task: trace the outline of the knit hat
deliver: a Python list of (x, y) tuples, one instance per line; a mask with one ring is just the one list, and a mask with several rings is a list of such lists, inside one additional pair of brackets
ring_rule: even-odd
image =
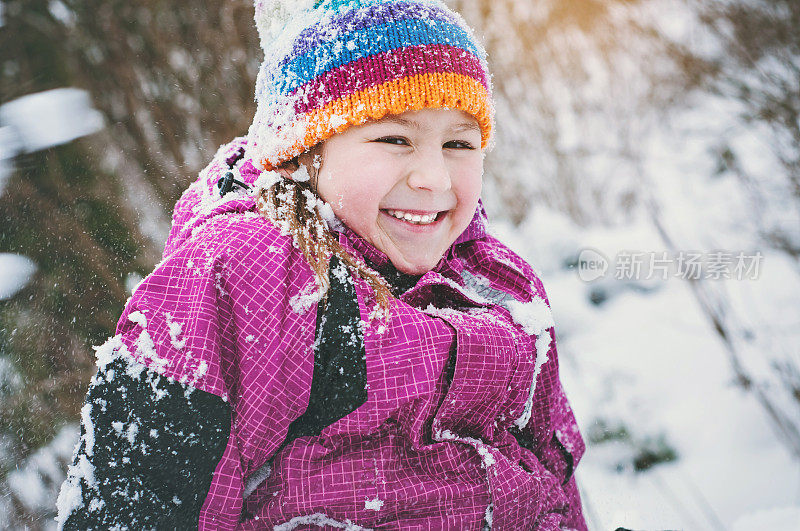
[(256, 87), (257, 112), (248, 134), (248, 155), (266, 169), (271, 170), (345, 129), (394, 114), (425, 108), (449, 108), (462, 110), (474, 116), (480, 126), (483, 149), (490, 141), (494, 111), (486, 54), (461, 16), (451, 11), (440, 0), (255, 0), (255, 18), (265, 56), (258, 75)]

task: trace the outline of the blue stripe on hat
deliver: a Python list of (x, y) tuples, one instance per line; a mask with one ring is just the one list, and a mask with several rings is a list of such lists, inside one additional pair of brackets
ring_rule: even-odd
[(457, 25), (461, 23), (461, 19), (438, 2), (431, 0), (422, 1), (418, 0), (396, 0), (392, 1), (382, 0), (338, 0), (338, 3), (357, 4), (353, 9), (342, 9), (332, 10), (336, 13), (330, 18), (321, 17), (321, 20), (304, 29), (297, 38), (292, 52), (280, 60), (279, 66), (285, 65), (300, 56), (307, 53), (324, 42), (326, 38), (330, 38), (331, 29), (338, 28), (345, 28), (352, 32), (382, 23), (408, 18), (441, 20), (448, 21)]
[[(480, 54), (470, 35), (462, 28), (449, 22), (434, 20), (405, 19), (361, 29), (320, 45), (308, 53), (296, 58), (282, 67), (277, 89), (282, 94), (288, 94), (318, 76), (353, 61), (404, 47), (434, 44), (442, 44), (465, 49), (480, 58)], [(348, 48), (347, 43), (353, 43), (352, 50)]]

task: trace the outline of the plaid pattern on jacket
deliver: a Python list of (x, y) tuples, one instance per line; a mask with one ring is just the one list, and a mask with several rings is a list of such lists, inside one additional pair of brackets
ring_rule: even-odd
[[(203, 529), (292, 529), (318, 528), (381, 529), (586, 529), (573, 472), (585, 448), (559, 380), (555, 337), (544, 287), (530, 266), (488, 233), (483, 208), (437, 266), (392, 303), (389, 317), (378, 314), (373, 293), (365, 282), (353, 279), (361, 317), (367, 372), (367, 402), (324, 429), (319, 436), (300, 437), (284, 445), (288, 427), (307, 407), (313, 374), (317, 287), (311, 270), (290, 238), (255, 211), (254, 195), (239, 190), (220, 198), (216, 184), (245, 143), (241, 138), (224, 147), (177, 204), (163, 262), (136, 288), (118, 324), (117, 335), (98, 355), (128, 360), (128, 365), (182, 386), (188, 401), (194, 392), (215, 397), (228, 405), (231, 417), (228, 438), (199, 507), (198, 526)], [(338, 237), (345, 248), (379, 266), (388, 263), (385, 256), (345, 227)], [(246, 159), (237, 169), (243, 181), (252, 184), (260, 174)], [(86, 424), (80, 448), (103, 444)], [(95, 471), (107, 466), (84, 455)], [(158, 399), (145, 407), (159, 408)]]

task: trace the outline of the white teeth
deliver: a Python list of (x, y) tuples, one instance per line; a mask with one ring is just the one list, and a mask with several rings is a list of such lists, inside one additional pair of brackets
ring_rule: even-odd
[(424, 215), (412, 214), (407, 212), (396, 210), (387, 210), (388, 214), (398, 219), (414, 224), (423, 225), (430, 224), (436, 220), (437, 214)]

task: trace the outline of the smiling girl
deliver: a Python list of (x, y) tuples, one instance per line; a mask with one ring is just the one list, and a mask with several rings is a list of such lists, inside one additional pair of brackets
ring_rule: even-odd
[(98, 367), (82, 411), (82, 435), (59, 499), (59, 523), (63, 528), (345, 529), (586, 529), (573, 472), (585, 448), (559, 380), (553, 323), (544, 289), (531, 267), (487, 232), (487, 221), (480, 203), (484, 153), (492, 132), (493, 105), (485, 54), (462, 19), (435, 0), (257, 1), (256, 18), (265, 53), (256, 88), (258, 110), (248, 136), (223, 147), (176, 206), (163, 261), (135, 290), (118, 324), (117, 335), (97, 349)]
[(419, 111), (390, 116), (381, 120), (350, 128), (322, 143), (321, 151), (323, 163), (313, 187), (322, 199), (331, 205), (335, 214), (346, 225), (386, 255), (399, 271), (420, 275), (434, 268), (449, 247), (465, 229), (475, 214), (481, 190), (483, 166), (480, 129), (474, 118), (464, 112), (450, 109), (424, 109)]

